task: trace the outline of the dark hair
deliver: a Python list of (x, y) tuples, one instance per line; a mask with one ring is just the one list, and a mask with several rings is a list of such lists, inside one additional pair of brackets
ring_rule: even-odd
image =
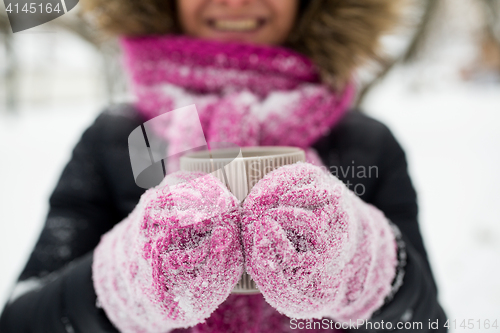
[[(310, 57), (317, 66), (324, 82), (335, 88), (341, 88), (349, 79), (354, 69), (367, 60), (379, 60), (379, 40), (381, 36), (395, 26), (398, 21), (402, 0), (301, 0), (298, 14), (295, 24), (285, 45)], [(99, 28), (111, 35), (126, 35), (130, 36), (175, 33), (182, 33), (177, 18), (176, 0), (82, 0), (81, 3), (85, 13)]]

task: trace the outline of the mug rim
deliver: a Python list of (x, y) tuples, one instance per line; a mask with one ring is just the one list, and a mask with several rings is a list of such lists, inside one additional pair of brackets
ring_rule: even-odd
[[(297, 147), (283, 146), (252, 146), (254, 147), (222, 148), (192, 152), (191, 152), (181, 157), (181, 159), (194, 161), (213, 160), (231, 160), (237, 157), (240, 159), (247, 160), (255, 159), (257, 160), (265, 158), (265, 159), (288, 156), (299, 154), (303, 154), (303, 150)], [(224, 154), (233, 153), (227, 157), (214, 157), (210, 155), (219, 153)]]

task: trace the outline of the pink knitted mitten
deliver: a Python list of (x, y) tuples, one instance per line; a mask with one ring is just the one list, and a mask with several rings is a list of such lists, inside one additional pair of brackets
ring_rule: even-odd
[(93, 272), (94, 286), (100, 303), (113, 324), (122, 332), (167, 332), (174, 328), (193, 326), (205, 320), (228, 296), (242, 274), (243, 260), (239, 232), (240, 214), (238, 201), (221, 182), (211, 175), (197, 173), (177, 172), (166, 177), (160, 185), (145, 192), (136, 208), (128, 217), (103, 236), (94, 253)]
[(397, 264), (397, 247), (394, 235), (387, 219), (378, 209), (362, 201), (339, 180), (321, 169), (308, 163), (298, 163), (278, 168), (267, 175), (254, 186), (243, 205), (243, 237), (246, 268), (269, 304), (285, 315), (295, 318), (314, 318), (329, 317), (337, 321), (368, 319), (374, 311), (382, 305), (385, 297), (390, 291)]

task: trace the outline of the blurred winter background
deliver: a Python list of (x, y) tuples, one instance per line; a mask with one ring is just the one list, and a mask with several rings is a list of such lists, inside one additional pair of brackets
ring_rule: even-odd
[[(358, 100), (365, 112), (387, 124), (406, 150), (411, 174), (419, 195), (421, 228), (440, 290), (440, 299), (450, 319), (457, 319), (457, 325), (472, 318), (477, 325), (472, 331), (500, 332), (500, 328), (478, 329), (476, 320), (500, 320), (500, 110), (500, 0), (414, 0), (401, 29), (384, 41), (388, 56), (384, 67), (373, 68), (369, 66), (358, 73), (363, 89)], [(48, 198), (81, 133), (108, 104), (128, 99), (113, 43), (104, 40), (84, 26), (74, 11), (44, 25), (11, 35), (4, 8), (0, 7), (0, 304), (5, 301), (39, 234), (48, 206)]]

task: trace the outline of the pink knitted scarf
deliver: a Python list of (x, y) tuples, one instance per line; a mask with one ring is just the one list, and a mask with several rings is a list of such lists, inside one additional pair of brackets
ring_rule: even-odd
[[(197, 39), (184, 36), (157, 36), (153, 37), (127, 38), (122, 40), (126, 67), (129, 73), (137, 100), (136, 107), (147, 120), (192, 103), (196, 105), (205, 138), (199, 137), (189, 119), (178, 117), (168, 117), (154, 130), (169, 142), (169, 151), (178, 152), (192, 149), (201, 138), (209, 142), (228, 142), (242, 147), (271, 145), (294, 146), (306, 149), (308, 162), (317, 164), (321, 162), (310, 146), (339, 121), (349, 106), (354, 94), (353, 84), (348, 84), (342, 92), (335, 92), (320, 82), (317, 70), (308, 58), (292, 50), (281, 47), (221, 42)], [(172, 172), (178, 170), (178, 158), (169, 158), (167, 171)]]

